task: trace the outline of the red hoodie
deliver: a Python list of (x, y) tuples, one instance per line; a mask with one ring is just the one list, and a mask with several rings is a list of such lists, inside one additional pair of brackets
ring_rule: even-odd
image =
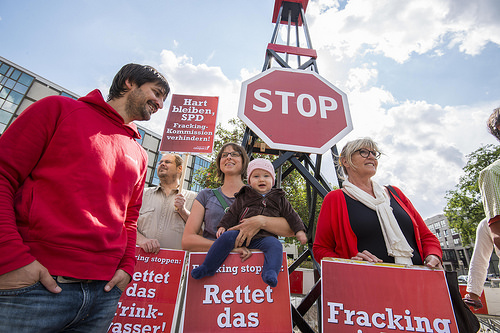
[(134, 138), (141, 138), (134, 123), (125, 124), (121, 116), (105, 102), (97, 89), (77, 101), (62, 96), (51, 96), (38, 101), (25, 110), (0, 138), (0, 254), (0, 274), (14, 270), (37, 260), (53, 274), (85, 279), (110, 280), (119, 267), (132, 275), (135, 263), (136, 223), (141, 203), (147, 165), (147, 155)]

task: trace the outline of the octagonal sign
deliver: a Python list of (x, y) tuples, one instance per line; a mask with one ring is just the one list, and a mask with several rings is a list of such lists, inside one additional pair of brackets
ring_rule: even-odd
[(278, 68), (271, 68), (242, 83), (238, 115), (241, 120), (272, 148), (276, 149), (310, 153), (323, 154), (353, 129), (346, 94), (313, 71)]

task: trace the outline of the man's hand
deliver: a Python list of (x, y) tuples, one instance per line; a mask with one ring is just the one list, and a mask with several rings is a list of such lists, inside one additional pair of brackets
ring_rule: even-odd
[(139, 245), (145, 252), (150, 253), (158, 254), (160, 250), (160, 244), (158, 240), (156, 239), (151, 239), (144, 237), (140, 239), (139, 240), (139, 236), (137, 239), (137, 245)]
[(126, 287), (131, 280), (131, 276), (123, 270), (122, 269), (118, 269), (115, 273), (112, 279), (108, 282), (104, 288), (105, 291), (108, 292), (116, 285), (122, 292), (126, 289)]
[(185, 204), (186, 200), (182, 193), (178, 193), (175, 198), (174, 201), (174, 206), (175, 210), (184, 221), (186, 222), (189, 217), (190, 213), (190, 212), (185, 209)]
[(178, 212), (179, 211), (180, 211), (185, 208), (184, 207), (185, 201), (186, 201), (184, 196), (180, 193), (177, 193), (174, 200), (174, 206)]
[(53, 293), (59, 293), (62, 289), (59, 287), (54, 279), (45, 267), (36, 260), (33, 262), (20, 268), (4, 274), (0, 276), (0, 290), (16, 289), (30, 286), (39, 281), (49, 291)]

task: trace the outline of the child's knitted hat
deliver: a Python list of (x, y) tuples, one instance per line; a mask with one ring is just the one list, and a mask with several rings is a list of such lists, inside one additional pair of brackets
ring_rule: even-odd
[(249, 162), (247, 170), (248, 179), (250, 179), (252, 172), (256, 170), (257, 169), (261, 169), (269, 172), (270, 173), (273, 180), (273, 186), (275, 182), (275, 170), (271, 162), (268, 160), (260, 158), (258, 158)]

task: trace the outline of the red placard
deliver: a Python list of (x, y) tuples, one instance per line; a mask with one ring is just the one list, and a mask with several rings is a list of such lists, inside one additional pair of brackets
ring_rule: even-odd
[(303, 282), (303, 271), (295, 270), (289, 275), (290, 285), (290, 290), (291, 294), (304, 294)]
[(110, 333), (153, 332), (161, 333), (173, 331), (174, 314), (185, 258), (185, 251), (161, 249), (157, 255), (145, 252), (138, 246), (136, 252), (137, 262), (132, 280), (120, 299), (115, 316), (108, 331)]
[(431, 270), (421, 266), (408, 268), (394, 265), (374, 264), (368, 264), (346, 260), (322, 261), (322, 308), (323, 332), (355, 332), (362, 333), (395, 331), (400, 332), (458, 332), (444, 271), (440, 270)]
[[(481, 304), (482, 302), (483, 307), (479, 309), (475, 309), (474, 307), (470, 306), (469, 307), (471, 311), (475, 314), (489, 314), (488, 311), (488, 307), (486, 301), (484, 290), (483, 291), (480, 296)], [(467, 290), (467, 285), (459, 285), (459, 290), (462, 297), (463, 298), (467, 293), (466, 288)]]
[(242, 263), (238, 254), (234, 253), (230, 254), (217, 273), (213, 276), (195, 280), (189, 275), (192, 269), (203, 262), (206, 253), (190, 253), (186, 297), (184, 311), (183, 332), (284, 332), (288, 333), (292, 332), (292, 325), (288, 275), (286, 268), (286, 254), (283, 252), (283, 262), (285, 267), (278, 275), (278, 285), (273, 289), (263, 282), (260, 274), (264, 260), (263, 252), (254, 252), (251, 258)]
[(165, 152), (196, 153), (211, 153), (213, 149), (214, 136), (217, 116), (218, 101), (218, 97), (179, 95), (173, 94), (170, 107), (166, 122), (160, 147), (160, 151)]

